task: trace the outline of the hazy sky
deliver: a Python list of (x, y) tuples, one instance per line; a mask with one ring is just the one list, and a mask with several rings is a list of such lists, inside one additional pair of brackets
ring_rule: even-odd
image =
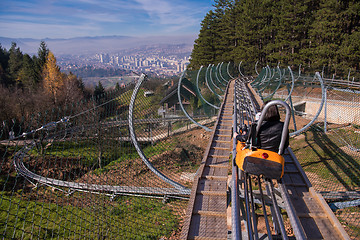
[(208, 11), (212, 9), (213, 0), (1, 0), (0, 15), (0, 36), (14, 38), (34, 38), (38, 39), (47, 38), (68, 38), (84, 36), (99, 36), (120, 35), (129, 36), (164, 35), (198, 34), (200, 28), (200, 22)]

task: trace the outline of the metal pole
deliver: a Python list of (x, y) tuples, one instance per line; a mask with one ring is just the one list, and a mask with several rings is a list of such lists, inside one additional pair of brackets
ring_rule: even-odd
[[(292, 94), (289, 94), (289, 97), (288, 97), (291, 108), (292, 118), (293, 118), (294, 130), (296, 133), (297, 129), (295, 115), (295, 111), (292, 100), (291, 95)], [(288, 93), (290, 93), (290, 92), (289, 88), (289, 84), (287, 84)]]
[(261, 200), (264, 216), (264, 218), (267, 230), (268, 235), (268, 239), (271, 240), (272, 240), (272, 236), (270, 227), (269, 222), (267, 216), (265, 203), (264, 198), (263, 191), (262, 189), (260, 176), (258, 176), (258, 181), (261, 198)]
[(248, 175), (249, 174), (245, 173), (244, 184), (244, 194), (245, 202), (246, 214), (247, 224), (248, 236), (249, 240), (253, 240), (253, 236), (252, 225), (251, 217), (249, 203), (249, 196), (247, 178), (248, 180)]
[(275, 192), (273, 184), (270, 179), (269, 181), (268, 179), (267, 184), (270, 185), (271, 193), (272, 200), (275, 212), (276, 217), (277, 217), (280, 229), (281, 235), (282, 235), (282, 239), (287, 240), (289, 240), (288, 239), (285, 228), (282, 216), (275, 196)]
[[(232, 178), (231, 199), (232, 209), (231, 214), (232, 220), (231, 218), (232, 226), (232, 239), (236, 240), (240, 240), (242, 239), (241, 230), (241, 221), (240, 217), (239, 200), (239, 183), (238, 168), (236, 164), (236, 148), (237, 142), (236, 138), (233, 138), (233, 148), (232, 155), (233, 153), (232, 166)], [(234, 95), (234, 103), (233, 126), (233, 134), (238, 131), (237, 130), (237, 123), (238, 125), (237, 114), (238, 111), (237, 106), (237, 92), (236, 94), (237, 87), (235, 83), (234, 88), (235, 88)]]
[(324, 94), (325, 101), (324, 104), (324, 132), (327, 133), (327, 87), (325, 87)]

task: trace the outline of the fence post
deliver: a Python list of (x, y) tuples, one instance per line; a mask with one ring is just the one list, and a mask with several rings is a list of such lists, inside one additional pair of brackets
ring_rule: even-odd
[[(293, 117), (294, 131), (295, 133), (297, 130), (297, 129), (295, 117), (295, 111), (292, 100), (291, 95), (289, 95), (289, 99), (288, 97), (290, 103), (292, 116)], [(290, 88), (288, 83), (287, 86), (288, 93), (290, 93)]]
[(324, 133), (327, 133), (327, 87), (325, 87), (324, 96), (325, 100), (324, 105), (325, 103), (324, 108)]

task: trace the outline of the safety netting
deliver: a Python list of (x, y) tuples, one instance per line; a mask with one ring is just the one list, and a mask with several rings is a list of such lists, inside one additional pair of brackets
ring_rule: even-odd
[[(181, 111), (178, 101), (178, 87), (171, 81), (156, 82), (153, 88), (142, 74), (134, 84), (110, 91), (95, 97), (47, 111), (4, 122), (1, 131), (1, 163), (0, 234), (6, 239), (176, 239), (180, 233), (193, 179), (199, 165), (210, 134), (194, 123)], [(196, 90), (190, 80), (181, 87), (183, 102), (192, 118), (205, 124), (211, 124), (211, 113), (206, 114), (197, 107), (192, 109), (189, 102), (194, 101), (190, 95)]]
[[(201, 163), (228, 81), (233, 78), (254, 72), (251, 64), (219, 63), (191, 71), (187, 70), (178, 79), (153, 83), (142, 74), (134, 84), (87, 99), (43, 112), (4, 121), (1, 128), (0, 217), (0, 232), (5, 239), (95, 239), (175, 239), (179, 238), (194, 177)], [(322, 194), (353, 240), (360, 236), (359, 215), (360, 183), (359, 178), (360, 88), (357, 80), (350, 77), (339, 78), (329, 75), (296, 69), (265, 66), (255, 75), (256, 79), (251, 84), (263, 101), (275, 99), (285, 100), (291, 106), (293, 119), (290, 123), (291, 147), (316, 191)]]
[[(260, 72), (255, 81), (251, 84), (257, 92), (263, 101), (278, 99), (285, 100), (292, 109), (293, 116), (290, 126), (290, 133), (293, 137), (289, 143), (315, 190), (323, 196), (351, 238), (356, 240), (360, 235), (360, 171), (360, 130), (359, 126), (360, 110), (360, 82), (349, 74), (342, 77), (331, 73), (325, 69), (317, 73), (301, 67), (296, 69), (265, 66)], [(352, 75), (357, 76), (358, 72)]]

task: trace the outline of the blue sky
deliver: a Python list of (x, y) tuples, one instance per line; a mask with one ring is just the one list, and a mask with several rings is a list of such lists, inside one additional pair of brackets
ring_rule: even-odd
[(171, 35), (198, 34), (200, 27), (200, 22), (208, 11), (212, 9), (213, 0), (1, 0), (0, 15), (0, 36), (14, 38), (33, 38), (37, 39), (50, 38), (68, 38), (86, 36), (108, 36), (112, 35), (133, 36), (148, 36)]

